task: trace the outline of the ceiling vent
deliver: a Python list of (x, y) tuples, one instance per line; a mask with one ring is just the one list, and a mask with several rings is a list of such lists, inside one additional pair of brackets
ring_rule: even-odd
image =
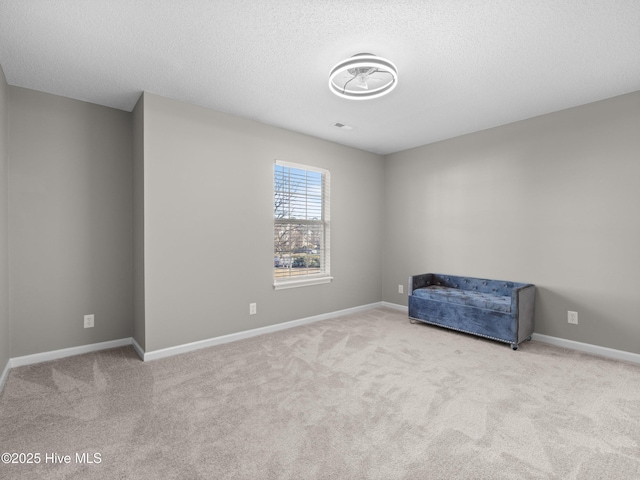
[(337, 122), (332, 125), (332, 126), (344, 130), (353, 130), (354, 127), (338, 122)]

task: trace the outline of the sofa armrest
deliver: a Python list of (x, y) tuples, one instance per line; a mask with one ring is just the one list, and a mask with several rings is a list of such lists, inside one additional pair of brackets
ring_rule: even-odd
[(430, 285), (434, 274), (428, 273), (425, 274), (414, 275), (409, 277), (408, 286), (408, 295), (412, 295), (414, 290)]
[(531, 284), (521, 284), (521, 285), (513, 288), (511, 293), (512, 305), (517, 306), (519, 303), (520, 299), (522, 299), (524, 295), (530, 294), (532, 291), (535, 292), (535, 285)]
[(517, 313), (518, 323), (518, 343), (526, 339), (530, 338), (533, 333), (535, 327), (534, 323), (535, 311), (534, 313), (536, 287), (532, 284), (527, 284), (513, 289), (512, 294), (512, 305)]

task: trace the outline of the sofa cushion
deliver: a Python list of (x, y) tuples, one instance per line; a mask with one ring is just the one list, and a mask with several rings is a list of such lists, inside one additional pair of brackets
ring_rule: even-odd
[(453, 276), (449, 275), (433, 274), (427, 285), (435, 285), (459, 289), (467, 291), (476, 291), (498, 296), (510, 296), (514, 288), (526, 285), (508, 281), (484, 279), (480, 278)]
[(461, 289), (437, 285), (432, 285), (427, 287), (417, 289), (412, 292), (414, 296), (431, 300), (475, 307), (507, 313), (511, 312), (511, 296), (502, 296), (479, 292), (474, 290), (461, 290)]

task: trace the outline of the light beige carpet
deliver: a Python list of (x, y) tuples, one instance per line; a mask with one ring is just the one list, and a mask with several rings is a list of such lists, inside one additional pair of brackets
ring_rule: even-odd
[[(0, 478), (103, 479), (406, 479), (640, 479), (640, 367), (533, 342), (524, 343), (516, 353), (509, 346), (425, 325), (412, 325), (403, 313), (381, 308), (143, 364), (131, 348), (121, 348), (13, 369), (0, 397), (0, 451), (41, 454), (41, 464), (0, 464)], [(70, 464), (54, 464), (44, 458), (51, 454), (71, 456)], [(100, 463), (85, 463), (97, 453)]]

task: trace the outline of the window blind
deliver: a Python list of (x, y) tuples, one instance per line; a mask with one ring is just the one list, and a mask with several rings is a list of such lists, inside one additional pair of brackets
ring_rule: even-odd
[(299, 279), (328, 276), (330, 271), (329, 240), (329, 209), (330, 175), (327, 170), (277, 160), (274, 166), (274, 278), (276, 283)]

